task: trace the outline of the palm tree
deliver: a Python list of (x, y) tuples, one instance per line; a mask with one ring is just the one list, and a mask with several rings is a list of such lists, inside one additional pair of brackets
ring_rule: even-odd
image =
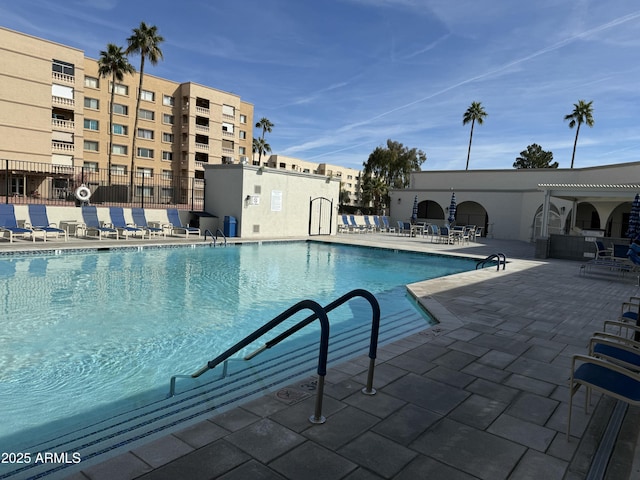
[[(100, 51), (100, 57), (98, 61), (98, 74), (103, 78), (111, 76), (111, 82), (112, 84), (110, 105), (113, 106), (116, 81), (122, 82), (125, 74), (131, 74), (135, 73), (135, 69), (128, 61), (121, 47), (111, 43), (108, 43), (106, 51)], [(112, 152), (113, 130), (113, 108), (109, 108), (109, 134), (108, 157), (108, 185), (111, 186), (111, 170)]]
[(466, 164), (466, 170), (468, 170), (470, 154), (473, 132), (475, 122), (482, 126), (484, 119), (487, 115), (480, 102), (472, 102), (471, 106), (467, 109), (463, 117), (463, 125), (465, 125), (471, 121), (471, 127), (470, 136), (467, 159)]
[[(263, 144), (266, 132), (271, 133), (274, 125), (270, 120), (263, 116), (260, 121), (255, 124), (255, 127), (262, 129), (261, 140)], [(262, 150), (258, 150), (259, 154), (259, 162), (260, 164), (262, 154)], [(255, 151), (255, 142), (254, 144), (254, 153)], [(270, 148), (268, 151), (271, 152)]]
[(269, 144), (265, 142), (263, 138), (253, 138), (253, 143), (252, 145), (253, 149), (253, 153), (258, 153), (259, 155), (259, 159), (260, 159), (263, 153), (271, 152), (271, 148)]
[(148, 58), (152, 65), (156, 65), (159, 60), (163, 58), (163, 54), (159, 46), (165, 39), (158, 34), (156, 26), (148, 26), (142, 21), (139, 27), (133, 29), (133, 35), (127, 39), (128, 45), (125, 53), (128, 55), (133, 54), (139, 54), (141, 58), (139, 73), (139, 84), (138, 88), (132, 145), (131, 160), (130, 185), (130, 199), (133, 195), (134, 164), (136, 153), (136, 141), (141, 95), (143, 84), (145, 60)]
[(571, 168), (573, 168), (576, 149), (581, 124), (584, 123), (590, 127), (593, 127), (594, 123), (593, 114), (592, 101), (586, 102), (583, 100), (579, 100), (578, 104), (574, 104), (574, 109), (572, 113), (565, 116), (564, 120), (569, 122), (569, 127), (572, 128), (577, 125), (571, 162)]

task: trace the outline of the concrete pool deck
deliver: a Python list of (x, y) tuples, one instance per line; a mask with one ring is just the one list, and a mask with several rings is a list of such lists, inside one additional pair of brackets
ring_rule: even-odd
[[(374, 381), (376, 396), (362, 395), (369, 359), (365, 356), (328, 368), (322, 410), (328, 421), (322, 425), (313, 425), (307, 420), (314, 410), (315, 396), (308, 391), (309, 379), (289, 385), (253, 401), (174, 432), (101, 463), (84, 465), (66, 478), (79, 479), (301, 479), (453, 479), (586, 479), (615, 403), (609, 399), (596, 397), (588, 415), (584, 415), (583, 388), (575, 398), (570, 443), (565, 440), (568, 400), (568, 382), (571, 355), (585, 352), (589, 336), (602, 328), (603, 320), (617, 318), (621, 303), (639, 292), (635, 278), (607, 274), (579, 275), (580, 262), (533, 259), (533, 244), (485, 239), (462, 246), (432, 244), (425, 238), (400, 237), (393, 234), (342, 234), (334, 238), (314, 237), (314, 240), (481, 257), (498, 252), (504, 253), (509, 263), (504, 271), (491, 268), (435, 279), (409, 286), (412, 292), (439, 322), (438, 326), (379, 348)], [(638, 439), (640, 409), (628, 408), (606, 472), (607, 478), (628, 479), (640, 478)], [(90, 248), (141, 244), (139, 240), (120, 241), (72, 240), (65, 242), (0, 244), (0, 251), (28, 248)]]

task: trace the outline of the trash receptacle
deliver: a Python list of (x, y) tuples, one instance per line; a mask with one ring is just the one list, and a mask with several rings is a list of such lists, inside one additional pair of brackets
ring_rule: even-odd
[(235, 217), (231, 216), (225, 216), (224, 219), (224, 230), (223, 232), (226, 237), (236, 237), (236, 231), (237, 221)]

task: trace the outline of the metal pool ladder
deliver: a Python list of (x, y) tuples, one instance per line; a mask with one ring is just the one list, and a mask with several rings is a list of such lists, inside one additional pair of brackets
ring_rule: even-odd
[(215, 247), (219, 235), (223, 237), (224, 241), (224, 246), (227, 246), (227, 238), (223, 232), (219, 229), (217, 229), (215, 235), (208, 229), (206, 229), (204, 233), (204, 240), (205, 242), (208, 234), (212, 239), (212, 241), (211, 246)]
[(500, 268), (501, 263), (504, 271), (506, 268), (506, 256), (502, 253), (495, 253), (490, 255), (481, 261), (477, 262), (475, 269), (482, 268), (488, 263), (493, 263), (494, 261), (497, 265), (497, 272)]
[(326, 420), (322, 413), (322, 404), (328, 352), (330, 326), (327, 313), (355, 297), (362, 297), (370, 303), (372, 308), (372, 321), (369, 351), (370, 362), (367, 379), (367, 385), (362, 390), (362, 394), (373, 395), (377, 392), (372, 388), (379, 330), (380, 316), (380, 308), (377, 299), (368, 291), (356, 288), (323, 307), (313, 300), (303, 300), (289, 308), (212, 360), (191, 375), (173, 375), (170, 380), (170, 397), (175, 396), (176, 382), (177, 378), (197, 378), (222, 363), (225, 371), (227, 362), (231, 356), (247, 346), (290, 317), (302, 310), (309, 309), (314, 313), (267, 342), (263, 346), (244, 357), (247, 362), (264, 351), (271, 348), (316, 320), (320, 321), (321, 330), (317, 373), (319, 377), (314, 415), (308, 418), (311, 423), (318, 424), (323, 424)]

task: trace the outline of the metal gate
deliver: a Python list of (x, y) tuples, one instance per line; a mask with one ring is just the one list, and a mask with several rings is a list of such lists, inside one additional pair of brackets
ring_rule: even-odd
[(310, 236), (315, 235), (331, 235), (332, 229), (333, 201), (323, 197), (318, 197), (310, 200), (309, 229), (308, 233)]

